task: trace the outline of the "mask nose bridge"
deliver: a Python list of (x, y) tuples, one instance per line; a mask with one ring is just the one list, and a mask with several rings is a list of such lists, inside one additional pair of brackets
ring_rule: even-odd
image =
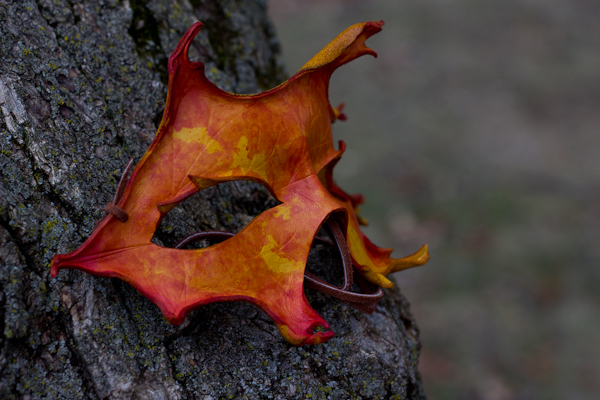
[(317, 208), (327, 213), (324, 214), (329, 215), (335, 212), (343, 213), (345, 225), (347, 224), (347, 218), (346, 211), (342, 204), (331, 194), (323, 184), (317, 175), (314, 173), (287, 185), (276, 192), (277, 197), (282, 203), (289, 202), (307, 202), (314, 203)]

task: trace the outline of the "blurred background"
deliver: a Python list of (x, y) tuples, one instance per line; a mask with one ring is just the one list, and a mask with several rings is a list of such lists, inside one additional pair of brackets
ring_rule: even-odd
[(367, 41), (380, 57), (364, 57), (339, 69), (333, 76), (330, 95), (332, 105), (345, 102), (348, 121), (334, 124), (334, 136), (347, 142), (348, 149), (336, 170), (336, 180), (346, 191), (364, 193), (367, 200), (362, 213), (372, 224), (364, 231), (377, 245), (394, 248), (396, 257), (406, 256), (428, 242), (432, 259), (427, 265), (394, 275), (409, 300), (421, 331), (423, 346), (419, 365), (429, 400), (472, 399), (600, 399), (600, 2), (593, 0), (272, 0), (269, 4), (290, 76), (347, 26), (358, 22), (384, 19), (384, 30)]

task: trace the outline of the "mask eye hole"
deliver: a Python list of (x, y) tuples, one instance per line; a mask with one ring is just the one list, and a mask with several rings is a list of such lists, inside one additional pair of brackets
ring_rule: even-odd
[[(174, 248), (183, 239), (197, 232), (223, 232), (231, 234), (236, 234), (247, 226), (256, 216), (280, 204), (267, 188), (257, 182), (246, 180), (237, 180), (235, 181), (225, 182), (203, 190), (189, 197), (172, 209), (163, 217), (152, 238), (152, 242), (160, 246)], [(196, 240), (192, 240), (181, 248), (186, 249), (194, 249), (208, 247), (227, 239), (224, 235), (199, 235)]]
[[(339, 251), (325, 220), (323, 224), (315, 236), (309, 254), (306, 267), (306, 271), (330, 283), (335, 286), (341, 286), (344, 282), (344, 269), (341, 252)], [(346, 226), (346, 215), (340, 212), (327, 218), (332, 218), (341, 223), (340, 228)]]

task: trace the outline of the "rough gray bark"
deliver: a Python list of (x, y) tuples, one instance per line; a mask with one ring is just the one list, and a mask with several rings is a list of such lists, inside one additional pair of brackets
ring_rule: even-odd
[[(381, 398), (424, 399), (417, 371), (418, 333), (407, 304), (397, 290), (389, 291), (375, 313), (367, 316), (318, 293), (306, 290), (312, 305), (330, 322), (337, 336), (322, 346), (296, 348), (286, 343), (266, 314), (250, 305), (239, 303), (214, 304), (197, 309), (179, 327), (166, 324), (157, 307), (120, 280), (96, 277), (76, 271), (62, 271), (56, 279), (50, 279), (49, 263), (53, 255), (74, 250), (90, 233), (105, 204), (111, 200), (121, 171), (130, 156), (139, 159), (152, 139), (162, 112), (166, 91), (166, 60), (184, 31), (198, 19), (206, 24), (196, 40), (191, 56), (206, 62), (208, 77), (226, 90), (248, 93), (270, 88), (284, 79), (273, 29), (267, 19), (264, 0), (0, 0), (0, 147), (0, 399), (142, 399), (292, 398), (368, 399)], [(205, 190), (172, 211), (160, 226), (155, 239), (169, 246), (189, 232), (212, 228), (237, 231), (262, 210), (273, 204), (265, 189), (253, 183), (238, 182)], [(335, 253), (320, 246), (310, 255), (312, 269), (339, 267)]]

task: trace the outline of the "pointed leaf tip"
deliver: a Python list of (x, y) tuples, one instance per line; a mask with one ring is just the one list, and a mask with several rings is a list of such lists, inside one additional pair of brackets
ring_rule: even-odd
[(394, 260), (396, 261), (393, 265), (390, 270), (391, 273), (423, 265), (429, 261), (428, 245), (425, 244), (416, 252), (406, 257), (400, 259)]
[(364, 44), (365, 40), (382, 29), (383, 21), (376, 22), (370, 21), (352, 25), (340, 34), (303, 66), (297, 74), (304, 71), (320, 68), (329, 64), (333, 64), (333, 68), (335, 68), (365, 54), (369, 54), (378, 57), (375, 52)]
[(169, 74), (173, 73), (176, 67), (182, 63), (188, 63), (189, 61), (188, 55), (189, 47), (197, 34), (203, 26), (202, 22), (196, 22), (185, 33), (172, 54), (169, 58), (168, 63), (168, 68)]

